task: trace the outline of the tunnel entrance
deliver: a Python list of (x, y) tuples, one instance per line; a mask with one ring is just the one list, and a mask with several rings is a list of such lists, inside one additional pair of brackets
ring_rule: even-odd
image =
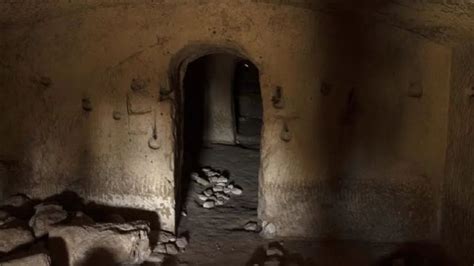
[[(179, 230), (189, 228), (204, 228), (209, 226), (210, 231), (217, 229), (215, 224), (209, 223), (210, 220), (226, 221), (228, 228), (232, 222), (240, 222), (244, 219), (256, 221), (258, 201), (258, 180), (260, 157), (260, 138), (262, 123), (262, 103), (259, 80), (259, 71), (253, 63), (243, 58), (225, 53), (219, 53), (199, 57), (187, 65), (182, 83), (182, 104), (181, 108), (182, 120), (182, 164), (177, 206), (181, 207), (182, 213), (186, 212), (186, 217), (179, 215)], [(205, 235), (204, 231), (191, 230), (197, 234)]]

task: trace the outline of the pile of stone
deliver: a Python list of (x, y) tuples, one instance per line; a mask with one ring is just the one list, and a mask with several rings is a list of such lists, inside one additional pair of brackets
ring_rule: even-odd
[(219, 206), (223, 205), (230, 199), (232, 195), (241, 195), (243, 192), (242, 188), (236, 185), (227, 178), (222, 171), (217, 170), (210, 167), (205, 167), (201, 169), (200, 173), (196, 172), (191, 173), (191, 179), (195, 182), (205, 188), (201, 192), (196, 195), (201, 202), (201, 206), (204, 208), (209, 209)]
[(273, 243), (269, 243), (266, 249), (266, 255), (265, 259), (263, 263), (264, 266), (272, 266), (287, 265), (283, 262), (286, 262), (284, 257), (285, 255), (285, 251), (284, 251), (282, 243), (278, 242), (271, 242)]
[(65, 205), (53, 200), (39, 201), (32, 200), (23, 195), (16, 195), (0, 203), (0, 265), (33, 265), (37, 266), (54, 264), (59, 265), (90, 265), (92, 259), (96, 265), (111, 263), (108, 261), (100, 261), (100, 259), (113, 259), (113, 263), (121, 265), (126, 264), (140, 264), (148, 260), (151, 253), (149, 237), (150, 229), (148, 222), (143, 221), (115, 222), (98, 222), (80, 210), (66, 210)]
[(184, 235), (177, 237), (172, 233), (167, 231), (162, 230), (158, 232), (158, 241), (156, 247), (155, 247), (151, 256), (152, 259), (149, 259), (149, 261), (156, 262), (163, 262), (168, 255), (177, 255), (178, 253), (183, 252), (188, 244), (188, 238)]

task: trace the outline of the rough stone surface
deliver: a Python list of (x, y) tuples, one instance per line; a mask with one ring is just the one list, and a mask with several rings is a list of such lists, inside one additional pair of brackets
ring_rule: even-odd
[(1, 205), (4, 206), (20, 207), (24, 205), (29, 203), (32, 200), (26, 196), (22, 194), (18, 194), (10, 197), (9, 197), (1, 202)]
[(0, 227), (0, 252), (6, 253), (11, 251), (20, 246), (30, 243), (34, 242), (34, 236), (28, 228), (17, 221), (18, 222), (12, 222), (8, 224), (4, 225)]
[[(96, 264), (106, 263), (127, 264), (138, 264), (143, 262), (150, 254), (149, 240), (148, 237), (149, 228), (146, 223), (136, 222), (137, 223), (113, 224), (98, 224), (87, 226), (76, 226), (58, 225), (53, 227), (49, 233), (49, 241), (48, 246), (50, 249), (52, 257), (57, 258), (63, 258), (64, 261), (60, 261), (60, 265), (81, 265), (95, 259)], [(68, 255), (65, 259), (63, 255), (66, 250)]]
[(187, 248), (185, 247), (188, 245), (188, 241), (186, 237), (182, 236), (176, 239), (176, 246), (181, 249)]
[(3, 266), (50, 266), (51, 264), (51, 259), (47, 254), (41, 253), (40, 254), (36, 254), (29, 256), (16, 259), (13, 259), (5, 262), (1, 262), (0, 265)]
[(154, 249), (153, 251), (157, 253), (165, 254), (166, 252), (166, 248), (165, 244), (161, 243), (159, 243)]
[(176, 241), (176, 236), (172, 233), (167, 231), (161, 230), (159, 233), (159, 237), (158, 242), (161, 243), (165, 243), (172, 242)]
[(32, 228), (34, 233), (37, 238), (47, 234), (51, 227), (53, 225), (62, 221), (66, 219), (68, 215), (66, 211), (64, 210), (62, 206), (58, 205), (45, 203), (46, 204), (40, 204), (35, 207), (35, 214), (31, 218), (28, 225)]
[(179, 252), (177, 247), (175, 243), (168, 243), (166, 244), (165, 245), (166, 249), (166, 253), (171, 255), (175, 255)]
[(244, 225), (244, 229), (247, 231), (254, 231), (254, 232), (258, 230), (258, 224), (255, 222), (249, 222)]

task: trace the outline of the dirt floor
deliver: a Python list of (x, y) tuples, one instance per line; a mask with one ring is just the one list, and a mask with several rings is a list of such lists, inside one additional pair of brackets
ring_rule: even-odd
[[(179, 229), (180, 233), (189, 233), (190, 242), (185, 252), (180, 254), (171, 265), (398, 265), (393, 263), (392, 258), (403, 257), (407, 258), (403, 265), (444, 265), (438, 260), (434, 259), (438, 254), (432, 255), (435, 247), (416, 244), (409, 245), (359, 242), (355, 241), (326, 241), (295, 239), (277, 239), (271, 240), (263, 239), (258, 233), (243, 231), (243, 226), (249, 221), (257, 221), (258, 185), (259, 151), (233, 146), (214, 145), (204, 148), (200, 159), (202, 166), (210, 166), (214, 168), (229, 171), (231, 180), (243, 188), (244, 193), (239, 196), (234, 196), (222, 206), (218, 206), (212, 209), (205, 209), (200, 206), (197, 194), (202, 191), (203, 187), (193, 182), (189, 190), (186, 207), (187, 216), (182, 218)], [(265, 250), (268, 244), (276, 241), (281, 243), (285, 254), (282, 259), (283, 264), (270, 264), (265, 254)]]

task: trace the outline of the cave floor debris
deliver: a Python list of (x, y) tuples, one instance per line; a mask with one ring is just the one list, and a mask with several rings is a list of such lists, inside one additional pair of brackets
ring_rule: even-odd
[(324, 241), (297, 239), (280, 239), (270, 240), (262, 238), (258, 233), (245, 230), (245, 225), (251, 221), (257, 221), (259, 150), (245, 149), (236, 146), (212, 145), (203, 150), (200, 159), (202, 166), (211, 166), (223, 170), (228, 170), (232, 179), (243, 188), (244, 193), (237, 197), (232, 197), (224, 206), (217, 206), (212, 209), (203, 209), (196, 195), (203, 191), (203, 186), (191, 181), (186, 202), (186, 208), (187, 216), (182, 218), (179, 228), (180, 233), (189, 232), (189, 242), (185, 252), (179, 254), (176, 258), (177, 265), (279, 265), (268, 263), (274, 257), (268, 257), (266, 253), (269, 243), (281, 240), (284, 256), (282, 265), (373, 265), (382, 258), (388, 257), (400, 247), (395, 244), (373, 243), (353, 241)]

